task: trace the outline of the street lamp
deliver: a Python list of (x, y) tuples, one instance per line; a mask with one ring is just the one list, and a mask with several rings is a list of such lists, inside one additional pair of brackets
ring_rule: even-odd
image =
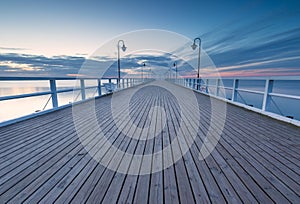
[(173, 65), (175, 68), (176, 76), (175, 74), (177, 80), (177, 63), (175, 61)]
[(120, 88), (120, 77), (121, 79), (120, 74), (120, 43), (124, 44), (123, 45), (121, 48), (123, 52), (125, 52), (127, 47), (126, 47), (124, 42), (123, 40), (119, 40), (118, 43), (117, 48), (118, 46), (118, 83), (117, 81), (118, 85), (118, 88)]
[(143, 63), (142, 72), (142, 83), (144, 81), (143, 76), (143, 67), (147, 66), (145, 65), (147, 64)]
[(199, 86), (200, 80), (199, 81), (200, 77), (200, 63), (201, 47), (201, 39), (199, 38), (195, 38), (194, 41), (193, 45), (191, 45), (191, 46), (194, 51), (197, 47), (196, 42), (197, 39), (199, 42), (199, 49), (198, 62), (198, 66), (197, 79), (198, 77), (197, 86), (197, 90), (199, 90)]

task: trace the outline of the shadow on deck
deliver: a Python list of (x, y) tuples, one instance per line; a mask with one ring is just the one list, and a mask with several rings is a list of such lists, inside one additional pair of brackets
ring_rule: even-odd
[[(288, 203), (300, 203), (300, 129), (296, 127), (229, 104), (208, 97), (198, 93), (192, 92), (197, 102), (196, 106), (191, 102), (186, 88), (161, 81), (155, 81), (145, 85), (132, 88), (74, 106), (76, 109), (67, 108), (11, 125), (0, 129), (0, 202), (21, 203), (34, 203), (38, 202), (47, 203), (57, 202), (92, 203), (133, 203), (194, 203), (211, 202), (216, 203), (267, 202)], [(212, 143), (216, 142), (216, 146), (210, 155), (203, 159), (202, 147), (210, 145), (202, 142), (207, 140), (207, 134), (211, 134)], [(213, 103), (226, 107), (226, 118), (223, 129), (222, 116), (214, 113)], [(174, 97), (171, 90), (176, 90), (182, 94), (181, 98)], [(196, 136), (192, 135), (196, 128)], [(136, 159), (131, 155), (139, 155)], [(197, 116), (197, 109), (201, 113)], [(221, 137), (216, 137), (219, 132)], [(172, 148), (167, 148), (172, 143)]]

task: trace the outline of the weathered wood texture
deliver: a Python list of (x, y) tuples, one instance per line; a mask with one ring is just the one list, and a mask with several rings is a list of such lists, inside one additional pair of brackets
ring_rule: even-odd
[[(300, 203), (300, 129), (296, 127), (229, 104), (227, 104), (227, 115), (225, 125), (218, 143), (212, 154), (204, 160), (199, 160), (199, 152), (206, 134), (210, 126), (211, 106), (211, 100), (216, 100), (195, 92), (201, 114), (198, 134), (189, 151), (185, 154), (171, 150), (160, 156), (154, 155), (150, 161), (145, 158), (135, 162), (125, 162), (123, 155), (117, 154), (112, 150), (103, 148), (104, 140), (98, 137), (100, 128), (91, 125), (92, 118), (86, 117), (74, 119), (84, 128), (84, 138), (92, 149), (105, 155), (106, 162), (119, 168), (140, 172), (148, 168), (150, 172), (163, 167), (165, 161), (173, 161), (175, 154), (183, 154), (181, 159), (174, 164), (161, 171), (144, 175), (129, 175), (110, 170), (99, 163), (85, 150), (77, 136), (72, 115), (72, 108), (67, 108), (8, 126), (0, 128), (0, 203), (50, 203), (54, 202), (61, 203), (71, 202), (76, 203), (171, 203), (260, 203), (268, 203), (272, 202), (283, 203)], [(195, 107), (191, 106), (188, 99), (183, 101), (184, 107), (179, 106), (171, 93), (156, 84), (158, 83), (181, 90), (183, 94), (188, 89), (167, 83), (154, 81), (147, 85), (131, 88), (130, 91), (138, 90), (130, 102), (130, 115), (134, 125), (122, 117), (123, 107), (117, 107), (116, 113), (122, 125), (122, 131), (116, 127), (111, 114), (111, 101), (113, 96), (116, 101), (126, 98), (129, 90), (121, 91), (95, 100), (95, 110), (99, 125), (107, 138), (115, 147), (132, 154), (145, 155), (160, 151), (174, 140), (179, 150), (183, 148), (183, 144), (176, 140), (176, 135), (180, 133), (178, 127), (183, 116), (180, 107), (192, 112)], [(90, 101), (79, 105), (83, 112), (89, 109), (94, 102)], [(164, 124), (163, 130), (156, 135), (156, 130), (161, 128)], [(189, 122), (184, 122), (185, 127), (190, 127)], [(186, 134), (186, 142), (192, 139)], [(163, 107), (163, 111), (153, 107)], [(127, 136), (135, 135), (135, 139)], [(162, 118), (166, 118), (165, 124)]]

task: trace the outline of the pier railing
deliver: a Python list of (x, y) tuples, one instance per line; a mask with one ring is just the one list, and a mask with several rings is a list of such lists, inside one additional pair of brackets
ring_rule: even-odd
[[(1, 106), (1, 102), (14, 100), (15, 99), (20, 99), (31, 98), (41, 96), (49, 96), (45, 102), (41, 110), (36, 109), (36, 111), (29, 115), (24, 116), (20, 119), (26, 119), (31, 117), (35, 115), (39, 112), (43, 112), (43, 110), (47, 107), (54, 110), (60, 107), (70, 105), (75, 102), (83, 101), (90, 98), (97, 97), (102, 95), (107, 94), (113, 90), (107, 90), (107, 85), (112, 85), (113, 89), (117, 90), (131, 87), (147, 81), (150, 79), (130, 78), (121, 78), (118, 86), (117, 79), (113, 78), (104, 78), (62, 77), (0, 77), (0, 83), (5, 84), (9, 89), (9, 83), (13, 83), (30, 82), (30, 86), (34, 87), (37, 85), (34, 83), (46, 83), (46, 87), (41, 91), (34, 91), (30, 93), (24, 93), (10, 94), (6, 95), (2, 93), (0, 96), (0, 108)], [(73, 96), (73, 99), (66, 104), (59, 102), (59, 94), (63, 93), (68, 93)], [(70, 83), (66, 86), (58, 86), (59, 81), (60, 82)], [(7, 122), (0, 121), (1, 126)], [(9, 119), (8, 123), (13, 123), (14, 121)], [(20, 120), (17, 118), (16, 122)], [(94, 83), (89, 83), (92, 81)], [(50, 102), (52, 104), (50, 107)], [(22, 106), (22, 103), (19, 105)], [(0, 85), (0, 89), (2, 88)]]
[(256, 111), (268, 114), (269, 113), (278, 115), (280, 117), (284, 117), (292, 120), (296, 120), (300, 121), (300, 77), (268, 77), (270, 78), (262, 77), (242, 77), (240, 78), (224, 78), (220, 79), (212, 78), (187, 78), (169, 79), (178, 84), (192, 89), (208, 95), (223, 99), (227, 102), (231, 102)]

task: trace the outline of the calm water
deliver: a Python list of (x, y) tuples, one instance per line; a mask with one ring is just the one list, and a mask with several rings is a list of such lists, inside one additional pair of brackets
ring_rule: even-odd
[[(2, 101), (0, 101), (0, 122), (16, 118), (34, 113), (38, 111), (50, 109), (52, 108), (52, 104), (51, 95), (47, 95), (17, 99)], [(49, 84), (48, 82), (38, 81), (27, 81), (25, 82), (0, 82), (0, 96), (7, 96), (40, 92), (50, 91)], [(75, 101), (81, 101), (81, 96), (80, 91), (60, 93), (58, 93), (58, 100), (59, 106), (71, 103)], [(73, 83), (75, 82), (66, 81), (57, 81), (57, 89), (63, 89), (68, 88), (79, 87)], [(98, 95), (97, 88), (91, 89), (86, 89), (86, 97), (90, 98)], [(97, 86), (97, 80), (90, 80), (85, 82), (85, 86)], [(102, 93), (106, 93), (106, 89), (102, 88)], [(102, 83), (106, 83), (109, 81), (103, 80)]]
[[(295, 119), (300, 120), (300, 100), (272, 96), (270, 104), (268, 111), (284, 116), (290, 116)], [(300, 81), (292, 81), (279, 80), (274, 82), (273, 87), (273, 93), (300, 96)], [(263, 104), (263, 95), (259, 94), (243, 92), (239, 92), (237, 99), (238, 102), (261, 109)], [(259, 80), (253, 81), (249, 80), (245, 81), (240, 80), (239, 84), (239, 88), (243, 89), (247, 89), (255, 91), (259, 91), (264, 92), (265, 86), (265, 80)], [(233, 86), (233, 80), (223, 80), (224, 86), (231, 87)], [(226, 98), (232, 98), (232, 92), (228, 90), (226, 92)]]
[[(33, 113), (37, 111), (51, 109), (52, 107), (52, 102), (49, 94), (43, 96), (31, 97), (27, 98), (10, 100), (0, 102), (0, 122), (7, 120), (12, 119)], [(48, 82), (36, 81), (27, 82), (0, 82), (0, 96), (5, 96), (39, 92), (50, 91)], [(273, 97), (270, 106), (269, 111), (285, 116), (291, 116), (300, 121), (300, 101), (295, 99), (290, 99), (277, 97)], [(286, 94), (300, 96), (300, 81), (274, 81), (273, 93)], [(237, 101), (254, 107), (261, 108), (262, 104), (263, 96), (259, 94), (245, 93), (247, 92), (239, 92)], [(62, 93), (58, 94), (58, 98), (59, 106), (67, 104), (81, 99), (80, 91)], [(248, 89), (258, 91), (264, 91), (264, 87), (265, 81), (261, 80), (262, 81), (240, 81), (239, 88), (244, 89)], [(71, 88), (75, 86), (74, 82), (66, 81), (57, 81), (57, 85), (58, 89)], [(86, 94), (87, 98), (93, 97), (98, 95), (97, 89), (87, 89)], [(224, 87), (232, 87), (233, 80), (223, 80)], [(86, 81), (86, 86), (97, 86), (97, 81), (93, 80)], [(225, 93), (227, 99), (231, 98), (232, 94), (228, 89)], [(101, 83), (108, 83), (104, 79)], [(102, 93), (106, 92), (104, 88), (102, 88)], [(216, 84), (212, 80), (211, 84)], [(212, 88), (211, 90), (212, 94), (214, 91)]]
[[(300, 120), (300, 100), (284, 98), (273, 96), (271, 98), (271, 102), (268, 111), (284, 116), (289, 116), (295, 119)], [(274, 81), (273, 88), (273, 93), (300, 96), (300, 81), (286, 80), (280, 80)], [(244, 104), (261, 109), (263, 102), (263, 95), (254, 93), (244, 92), (240, 91), (237, 97), (237, 101)], [(264, 92), (265, 87), (265, 80), (240, 80), (238, 88), (256, 91)], [(233, 79), (223, 79), (222, 82), (225, 87), (233, 87)], [(232, 99), (232, 90), (226, 89), (222, 95), (228, 99)], [(209, 89), (210, 93), (215, 94), (216, 89), (212, 87)], [(209, 85), (215, 85), (216, 81), (214, 80), (209, 81)]]

